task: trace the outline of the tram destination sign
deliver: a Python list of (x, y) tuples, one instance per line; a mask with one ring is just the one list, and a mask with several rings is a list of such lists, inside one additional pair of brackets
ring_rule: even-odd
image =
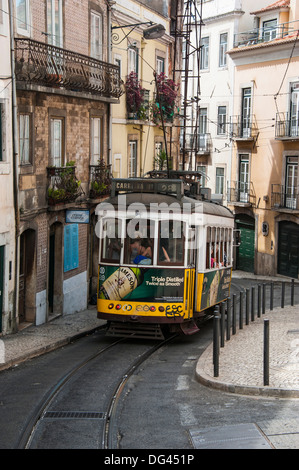
[(122, 192), (150, 193), (160, 193), (175, 194), (179, 200), (183, 193), (183, 182), (178, 179), (165, 179), (155, 180), (147, 178), (133, 178), (131, 179), (112, 179), (112, 183), (111, 196), (114, 197), (117, 193)]

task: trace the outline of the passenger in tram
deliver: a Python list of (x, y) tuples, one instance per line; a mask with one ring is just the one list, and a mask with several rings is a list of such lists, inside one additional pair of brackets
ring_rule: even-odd
[(152, 264), (152, 251), (150, 243), (148, 240), (134, 239), (130, 244), (131, 249), (133, 256), (136, 254), (132, 262), (135, 264), (139, 264), (146, 265)]

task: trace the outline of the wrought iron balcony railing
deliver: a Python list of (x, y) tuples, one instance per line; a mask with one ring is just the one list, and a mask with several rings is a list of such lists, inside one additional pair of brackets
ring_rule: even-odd
[(238, 181), (229, 181), (227, 189), (227, 199), (228, 203), (233, 204), (237, 203), (238, 204), (249, 204), (254, 205), (256, 198), (254, 190), (253, 183), (251, 182), (247, 183)]
[(106, 165), (105, 160), (100, 160), (98, 165), (90, 165), (90, 180), (89, 197), (92, 199), (96, 199), (102, 196), (109, 195), (111, 188), (111, 165)]
[(299, 28), (299, 21), (295, 19), (295, 21), (278, 24), (269, 25), (265, 27), (260, 28), (256, 28), (245, 32), (237, 33), (234, 38), (234, 47), (244, 47), (267, 42), (271, 41), (285, 38), (287, 36), (295, 36)]
[(84, 192), (81, 186), (81, 182), (77, 179), (75, 174), (76, 166), (67, 166), (65, 167), (48, 167), (47, 170), (48, 182), (47, 197), (49, 205), (65, 204), (73, 202), (80, 196), (84, 195)]
[(289, 113), (280, 113), (276, 115), (275, 136), (276, 139), (287, 140), (299, 139), (299, 114), (290, 117)]
[(272, 184), (271, 197), (271, 205), (272, 209), (282, 209), (295, 210), (299, 210), (299, 188), (295, 187), (286, 187), (282, 185), (278, 184)]
[[(186, 134), (185, 139), (185, 149), (188, 151), (193, 151), (199, 154), (203, 154), (208, 155), (211, 151), (212, 144), (211, 135), (208, 133), (202, 134), (198, 134), (194, 133), (192, 134)], [(181, 150), (184, 144), (183, 140), (183, 136), (180, 137), (180, 140)]]
[(254, 140), (258, 133), (255, 117), (253, 116), (242, 117), (240, 116), (232, 116), (230, 119), (230, 134), (232, 139), (236, 140), (240, 139), (245, 140)]
[(30, 39), (16, 38), (15, 45), (16, 79), (27, 83), (41, 85), (49, 87), (57, 87), (75, 91), (91, 93), (112, 99), (117, 99), (123, 94), (122, 83), (120, 76), (119, 67), (93, 58), (64, 49)]

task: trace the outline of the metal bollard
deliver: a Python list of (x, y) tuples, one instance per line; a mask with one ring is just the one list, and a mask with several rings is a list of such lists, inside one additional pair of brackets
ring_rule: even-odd
[(220, 308), (221, 314), (220, 337), (221, 338), (220, 343), (220, 347), (224, 347), (224, 342), (225, 324), (225, 306), (223, 301)]
[(283, 280), (282, 285), (281, 300), (281, 308), (284, 308), (285, 294), (285, 283)]
[(251, 290), (251, 321), (254, 321), (255, 319), (255, 287), (252, 287)]
[(219, 375), (219, 355), (220, 351), (219, 344), (219, 328), (220, 318), (218, 315), (214, 316), (214, 320), (213, 339), (213, 355), (214, 373), (214, 377), (218, 377)]
[(273, 310), (273, 306), (274, 290), (274, 284), (275, 283), (271, 282), (270, 293), (270, 310)]
[(265, 314), (266, 306), (266, 285), (264, 282), (263, 287), (263, 292), (262, 307), (262, 314)]
[(259, 319), (261, 316), (261, 284), (259, 284), (258, 287), (258, 304), (257, 313)]
[(292, 279), (291, 290), (291, 306), (294, 306), (294, 279)]
[(264, 323), (264, 386), (269, 385), (269, 320), (265, 318)]
[(227, 314), (226, 331), (226, 340), (230, 340), (230, 336), (231, 322), (231, 300), (229, 297), (227, 300)]
[(249, 305), (250, 301), (249, 294), (249, 289), (246, 289), (246, 325), (249, 325)]
[(235, 335), (236, 333), (236, 294), (233, 294), (233, 305), (232, 322), (232, 334)]
[(239, 329), (243, 329), (243, 304), (244, 292), (240, 292), (240, 296), (239, 313)]

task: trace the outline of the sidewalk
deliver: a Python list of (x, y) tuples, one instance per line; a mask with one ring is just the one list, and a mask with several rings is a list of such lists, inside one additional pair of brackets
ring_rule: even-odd
[(96, 306), (89, 306), (89, 308), (81, 312), (68, 315), (60, 316), (45, 324), (38, 326), (32, 325), (14, 334), (1, 337), (2, 350), (4, 344), (4, 350), (0, 356), (0, 371), (6, 369), (29, 359), (50, 351), (67, 344), (81, 336), (94, 331), (106, 325), (106, 321), (100, 320), (97, 317)]
[[(286, 305), (284, 309), (277, 307), (271, 311), (267, 310), (265, 314), (246, 325), (244, 320), (242, 330), (237, 326), (235, 335), (230, 334), (230, 340), (225, 342), (224, 347), (220, 348), (219, 365), (219, 376), (214, 378), (213, 353), (213, 343), (206, 349), (197, 362), (196, 373), (197, 380), (204, 385), (232, 393), (263, 396), (299, 398), (299, 305), (291, 306)], [(264, 319), (269, 319), (270, 331), (269, 374), (269, 386), (263, 386), (263, 372), (264, 362), (263, 358), (264, 340)], [(271, 277), (259, 276), (241, 271), (233, 271), (232, 278), (245, 279), (254, 279), (257, 283), (262, 282), (291, 282), (291, 279), (280, 276)], [(295, 280), (296, 287), (299, 280)]]

